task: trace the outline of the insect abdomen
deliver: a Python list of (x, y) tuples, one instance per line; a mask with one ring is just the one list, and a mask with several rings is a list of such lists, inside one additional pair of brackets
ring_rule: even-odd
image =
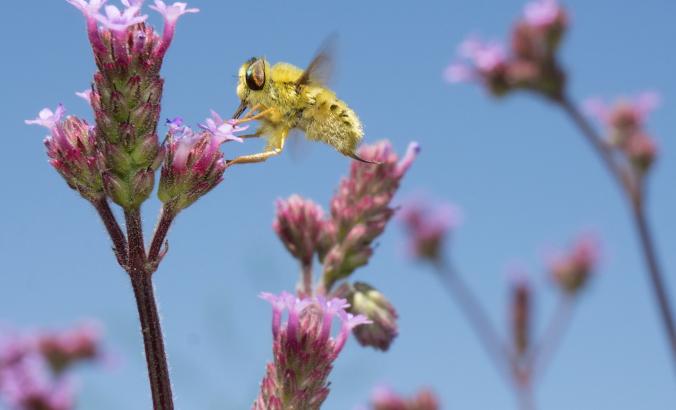
[(348, 155), (354, 153), (363, 136), (362, 124), (356, 114), (343, 102), (325, 90), (314, 96), (314, 104), (309, 105), (303, 112), (303, 117), (300, 122), (300, 128), (304, 130), (309, 139), (326, 143), (332, 146), (342, 153)]

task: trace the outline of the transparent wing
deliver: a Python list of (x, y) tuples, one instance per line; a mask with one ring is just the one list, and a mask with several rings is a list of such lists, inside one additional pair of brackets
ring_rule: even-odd
[(297, 80), (296, 85), (298, 87), (309, 84), (319, 84), (323, 85), (327, 83), (331, 76), (334, 70), (334, 58), (337, 40), (337, 35), (334, 33), (325, 39), (317, 52), (299, 79)]
[(313, 144), (306, 139), (304, 133), (297, 129), (291, 130), (287, 139), (287, 150), (289, 153), (290, 157), (293, 162), (300, 162), (304, 160), (308, 157)]

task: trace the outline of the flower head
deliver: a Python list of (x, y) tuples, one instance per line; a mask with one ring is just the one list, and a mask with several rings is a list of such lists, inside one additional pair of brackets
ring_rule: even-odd
[(309, 267), (312, 263), (312, 259), (316, 252), (319, 244), (320, 237), (322, 233), (324, 212), (321, 207), (312, 201), (303, 198), (297, 195), (293, 195), (286, 200), (278, 199), (276, 202), (276, 214), (273, 223), (273, 228), (288, 251), (301, 262), (302, 266)]
[(450, 231), (456, 227), (460, 222), (460, 212), (458, 208), (451, 204), (445, 204), (436, 206), (419, 200), (404, 206), (400, 216), (409, 237), (409, 244), (412, 254), (422, 260), (436, 261), (440, 258), (443, 245)]
[[(261, 391), (252, 408), (259, 410), (295, 408), (313, 410), (318, 410), (328, 394), (328, 378), (334, 362), (340, 352), (351, 330), (355, 327), (369, 322), (363, 315), (354, 316), (346, 313), (347, 302), (341, 299), (305, 298), (299, 299), (285, 292), (277, 296), (265, 292), (261, 297), (273, 305), (273, 362), (268, 364), (265, 378), (261, 384)], [(341, 322), (341, 328), (335, 337), (330, 336), (331, 325), (336, 316)], [(281, 324), (281, 313), (288, 311), (287, 323)]]
[(195, 133), (190, 127), (183, 125), (182, 119), (178, 117), (167, 122), (169, 130), (165, 146), (165, 154), (161, 174), (158, 196), (164, 203), (171, 203), (177, 212), (190, 205), (221, 182), (226, 166), (220, 147), (224, 142), (240, 140), (232, 134), (245, 128), (243, 127), (231, 127), (226, 132), (224, 124), (213, 123), (215, 128)]
[(564, 252), (559, 252), (553, 255), (549, 259), (549, 272), (554, 282), (561, 290), (570, 294), (575, 294), (585, 286), (594, 270), (596, 269), (599, 257), (599, 245), (596, 237), (588, 233), (577, 238), (570, 249)]
[(482, 83), (487, 86), (492, 93), (500, 95), (507, 91), (508, 85), (506, 82), (507, 56), (503, 45), (495, 41), (489, 42), (485, 42), (475, 37), (470, 37), (462, 42), (458, 49), (458, 54), (460, 61), (452, 64), (447, 67), (444, 72), (444, 79), (448, 82), (453, 83), (473, 81), (477, 81)]
[(91, 337), (91, 324), (71, 330), (59, 331), (43, 331), (32, 333), (11, 332), (4, 329), (0, 342), (0, 399), (12, 408), (29, 410), (33, 409), (48, 410), (72, 410), (75, 406), (73, 382), (68, 372), (72, 363), (88, 361), (95, 357), (90, 352), (99, 350), (98, 331), (95, 338)]
[(50, 134), (44, 140), (50, 164), (61, 174), (71, 188), (77, 191), (85, 198), (91, 200), (99, 199), (104, 195), (101, 171), (101, 164), (103, 160), (103, 155), (100, 151), (97, 143), (94, 129), (88, 125), (86, 121), (72, 116), (63, 119), (64, 108), (60, 104), (54, 112), (46, 108), (41, 110), (37, 118), (33, 120), (27, 120), (25, 124), (32, 124), (44, 126), (50, 130)]
[(324, 265), (324, 280), (328, 290), (337, 279), (348, 276), (357, 268), (366, 264), (372, 252), (371, 244), (383, 231), (387, 223), (394, 213), (394, 209), (390, 207), (390, 203), (399, 186), (400, 182), (417, 156), (419, 149), (418, 143), (411, 143), (404, 157), (400, 160), (387, 141), (376, 144), (362, 146), (358, 156), (368, 160), (378, 162), (378, 165), (353, 162), (350, 171), (350, 175), (341, 181), (338, 190), (331, 201), (331, 215), (325, 226), (319, 253), (320, 259)]

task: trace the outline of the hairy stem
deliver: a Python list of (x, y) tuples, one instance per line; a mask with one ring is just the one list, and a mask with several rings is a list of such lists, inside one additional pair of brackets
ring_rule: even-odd
[(129, 244), (128, 270), (133, 288), (140, 320), (153, 403), (154, 410), (173, 410), (173, 399), (167, 360), (166, 356), (158, 311), (153, 291), (152, 278), (151, 273), (147, 271), (146, 255), (144, 247), (140, 210), (138, 209), (125, 210), (125, 218), (127, 226), (127, 233)]
[(307, 264), (305, 263), (301, 263), (301, 282), (299, 286), (302, 292), (305, 296), (309, 297), (313, 295), (313, 288), (312, 290), (313, 284), (312, 263)]
[(177, 214), (170, 205), (165, 204), (162, 209), (159, 220), (154, 233), (150, 246), (148, 254), (148, 262), (156, 268), (156, 266), (161, 258), (160, 255), (162, 246), (165, 241), (167, 235), (170, 227)]
[(106, 198), (105, 197), (91, 202), (99, 214), (108, 233), (113, 243), (113, 250), (119, 264), (126, 269), (127, 261), (127, 241), (124, 234), (113, 213)]
[(640, 185), (625, 172), (615, 160), (609, 147), (581, 113), (569, 98), (563, 97), (558, 102), (580, 130), (583, 135), (591, 144), (611, 174), (620, 184), (631, 209), (634, 222), (638, 235), (644, 260), (648, 268), (649, 278), (658, 307), (663, 325), (666, 332), (672, 355), (672, 363), (676, 368), (676, 324), (674, 320), (670, 299), (667, 293), (663, 276), (657, 258), (653, 237), (648, 224), (643, 203), (643, 196), (644, 190), (640, 189)]

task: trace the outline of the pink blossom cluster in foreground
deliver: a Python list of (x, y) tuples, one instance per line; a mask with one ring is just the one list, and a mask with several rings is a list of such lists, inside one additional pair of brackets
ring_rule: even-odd
[[(270, 410), (301, 409), (314, 410), (319, 409), (329, 393), (328, 377), (333, 367), (333, 363), (342, 349), (352, 329), (371, 322), (363, 315), (353, 315), (344, 310), (350, 306), (345, 299), (334, 298), (328, 299), (321, 296), (299, 298), (283, 291), (279, 296), (263, 292), (260, 297), (271, 303), (273, 310), (272, 326), (273, 342), (273, 362), (268, 364), (266, 374), (261, 384), (261, 391), (253, 406), (254, 410)], [(337, 336), (331, 336), (332, 325), (335, 318), (341, 323)], [(286, 322), (281, 322), (284, 311), (288, 313)]]
[(75, 408), (75, 388), (70, 372), (73, 367), (82, 362), (91, 362), (101, 357), (101, 332), (97, 325), (89, 323), (63, 331), (40, 331), (29, 333), (22, 333), (4, 329), (0, 338), (0, 401), (6, 403), (10, 408), (18, 410), (70, 410)]

